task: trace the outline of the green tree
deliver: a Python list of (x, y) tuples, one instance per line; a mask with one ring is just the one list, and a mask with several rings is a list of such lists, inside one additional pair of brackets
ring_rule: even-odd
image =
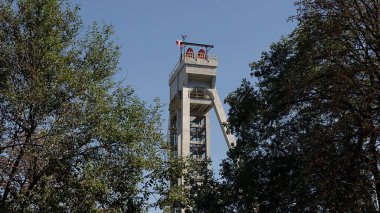
[(297, 2), (298, 14), (294, 17), (298, 22), (297, 28), (290, 34), (271, 46), (270, 51), (264, 52), (260, 60), (250, 64), (252, 70), (251, 75), (256, 78), (254, 86), (247, 80), (225, 100), (232, 106), (229, 112), (231, 128), (238, 138), (237, 147), (229, 153), (229, 157), (223, 164), (222, 176), (225, 180), (224, 185), (231, 188), (223, 197), (233, 202), (224, 204), (239, 212), (249, 212), (253, 209), (262, 212), (288, 212), (299, 211), (322, 212), (326, 211), (343, 212), (373, 212), (378, 210), (378, 201), (380, 197), (379, 151), (380, 117), (380, 30), (379, 26), (380, 4), (379, 0), (302, 0)]
[(99, 26), (95, 23), (85, 34), (78, 12), (79, 7), (74, 7), (66, 0), (0, 0), (0, 212), (139, 212), (145, 209), (147, 200), (151, 192), (151, 187), (147, 186), (149, 179), (146, 174), (160, 166), (162, 161), (160, 123), (160, 107), (158, 101), (153, 107), (148, 107), (134, 95), (131, 87), (123, 88), (111, 78), (118, 70), (119, 46), (112, 41), (112, 26)]
[(184, 212), (198, 212), (198, 209), (203, 210), (206, 206), (211, 206), (213, 210), (221, 208), (219, 207), (215, 208), (215, 205), (210, 205), (211, 200), (204, 200), (209, 198), (213, 198), (210, 193), (214, 192), (215, 190), (211, 191), (207, 191), (203, 189), (209, 189), (212, 184), (217, 184), (212, 177), (212, 173), (210, 169), (211, 164), (211, 160), (201, 161), (196, 159), (177, 157), (174, 153), (168, 152), (168, 160), (163, 165), (159, 171), (157, 170), (151, 174), (152, 176), (152, 185), (154, 186), (154, 190), (161, 197), (154, 203), (154, 207), (158, 207), (166, 212), (173, 212), (181, 208), (186, 210)]

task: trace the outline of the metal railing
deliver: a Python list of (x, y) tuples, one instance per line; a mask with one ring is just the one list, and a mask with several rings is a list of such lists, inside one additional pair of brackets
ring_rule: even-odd
[(211, 100), (212, 98), (212, 96), (211, 96), (209, 91), (207, 89), (199, 88), (194, 88), (190, 90), (189, 91), (189, 96), (188, 96), (189, 98), (198, 99), (204, 99)]
[(177, 63), (171, 72), (169, 76), (169, 84), (175, 72), (178, 68), (181, 63), (181, 61), (178, 61)]
[(218, 60), (217, 56), (212, 54), (208, 54), (207, 57), (207, 59), (212, 60)]

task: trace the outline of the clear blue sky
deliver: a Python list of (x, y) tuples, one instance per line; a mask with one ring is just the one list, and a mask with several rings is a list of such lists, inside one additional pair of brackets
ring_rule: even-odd
[[(121, 71), (114, 77), (117, 81), (125, 78), (125, 84), (131, 85), (135, 90), (137, 95), (149, 104), (157, 96), (165, 106), (163, 117), (165, 119), (163, 132), (166, 133), (167, 123), (169, 94), (168, 77), (179, 57), (179, 51), (174, 42), (183, 34), (189, 35), (186, 41), (210, 44), (215, 45), (212, 53), (218, 56), (219, 62), (217, 81), (216, 86), (222, 99), (239, 86), (242, 78), (249, 78), (249, 63), (259, 59), (262, 51), (268, 50), (271, 43), (279, 40), (282, 35), (286, 35), (292, 31), (296, 24), (291, 22), (287, 22), (288, 17), (296, 14), (296, 9), (292, 0), (240, 0), (236, 1), (228, 0), (133, 0), (75, 0), (81, 7), (80, 13), (86, 25), (91, 24), (94, 20), (114, 25), (117, 41), (122, 46), (120, 64)], [(212, 113), (211, 146), (213, 165), (214, 170), (218, 173), (220, 161), (226, 157), (227, 146), (220, 130), (214, 113)], [(223, 107), (228, 111), (228, 105)]]

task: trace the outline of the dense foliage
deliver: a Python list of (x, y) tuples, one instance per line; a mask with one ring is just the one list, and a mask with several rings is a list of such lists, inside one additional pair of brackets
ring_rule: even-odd
[(271, 46), (269, 51), (263, 53), (260, 60), (250, 64), (255, 84), (245, 79), (237, 90), (231, 93), (226, 100), (231, 106), (229, 113), (231, 128), (238, 138), (237, 147), (229, 153), (228, 159), (223, 163), (222, 182), (212, 182), (205, 185), (204, 193), (197, 197), (198, 209), (202, 212), (214, 212), (210, 206), (205, 206), (201, 200), (211, 194), (212, 199), (217, 200), (220, 212), (374, 212), (379, 210), (380, 186), (379, 160), (380, 127), (380, 2), (376, 0), (302, 0), (297, 2), (298, 14), (292, 19), (298, 21), (298, 25), (292, 33)]
[(151, 189), (146, 174), (160, 166), (162, 159), (160, 145), (162, 140), (160, 132), (160, 105), (148, 107), (134, 95), (132, 88), (124, 88), (112, 80), (112, 76), (118, 69), (119, 48), (112, 40), (112, 27), (95, 25), (85, 32), (78, 14), (79, 7), (73, 7), (65, 0), (0, 0), (0, 212), (136, 212), (144, 210)]
[(253, 81), (245, 80), (225, 101), (230, 104), (229, 119), (230, 128), (239, 141), (223, 164), (222, 180), (213, 180), (208, 164), (173, 158), (164, 163), (161, 154), (160, 105), (148, 107), (134, 95), (131, 87), (123, 88), (111, 78), (118, 69), (119, 48), (112, 40), (112, 27), (95, 25), (84, 33), (77, 7), (72, 7), (66, 0), (0, 0), (0, 212), (142, 212), (148, 207), (148, 199), (158, 195), (155, 206), (170, 211), (177, 207), (197, 212), (374, 212), (379, 210), (380, 186), (379, 158), (380, 128), (380, 2), (376, 0), (301, 0), (297, 2), (298, 14), (292, 18), (299, 23), (292, 33), (271, 46), (269, 51), (263, 53), (260, 60), (250, 64)]

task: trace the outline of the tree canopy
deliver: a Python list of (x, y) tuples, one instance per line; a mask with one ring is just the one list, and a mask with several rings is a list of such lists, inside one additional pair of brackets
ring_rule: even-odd
[(160, 107), (158, 101), (155, 106), (148, 107), (133, 94), (133, 89), (129, 87), (122, 87), (120, 83), (112, 81), (113, 75), (118, 71), (119, 47), (112, 39), (112, 26), (95, 24), (86, 30), (78, 14), (79, 7), (71, 5), (69, 1), (61, 0), (0, 0), (0, 212), (137, 212), (145, 209), (150, 190), (146, 175), (157, 168), (162, 160), (161, 152)]
[[(229, 152), (229, 157), (223, 162), (222, 180), (205, 186), (205, 192), (209, 191), (217, 201), (221, 212), (331, 212), (374, 212), (379, 210), (380, 186), (379, 162), (380, 122), (380, 4), (379, 0), (301, 0), (296, 3), (299, 13), (290, 19), (298, 22), (296, 29), (289, 35), (270, 46), (270, 50), (262, 53), (261, 59), (250, 64), (253, 81), (245, 79), (239, 88), (230, 94), (226, 101), (231, 107), (229, 111), (229, 122), (232, 130), (237, 137), (237, 146)], [(200, 199), (198, 207), (203, 212), (212, 212), (211, 207), (205, 207)]]
[[(68, 0), (0, 0), (0, 212), (142, 212), (148, 208), (148, 198), (155, 193), (160, 195), (155, 205), (170, 211), (175, 206), (199, 212), (379, 212), (380, 184), (380, 102), (380, 2), (376, 0), (300, 0), (296, 2), (298, 13), (290, 19), (299, 23), (291, 34), (282, 38), (263, 53), (259, 60), (250, 64), (252, 80), (244, 79), (240, 86), (225, 99), (231, 107), (229, 111), (229, 123), (231, 130), (237, 137), (237, 146), (228, 153), (228, 158), (222, 163), (221, 180), (214, 180), (207, 164), (172, 158), (163, 163), (160, 106), (157, 100), (154, 106), (148, 106), (135, 95), (133, 89), (113, 80), (113, 75), (118, 71), (119, 47), (114, 41), (112, 26), (95, 24), (89, 28), (84, 27), (78, 14), (79, 7), (71, 5)], [(185, 185), (173, 184), (180, 178), (184, 181)], [(202, 174), (202, 184), (193, 179)]]

